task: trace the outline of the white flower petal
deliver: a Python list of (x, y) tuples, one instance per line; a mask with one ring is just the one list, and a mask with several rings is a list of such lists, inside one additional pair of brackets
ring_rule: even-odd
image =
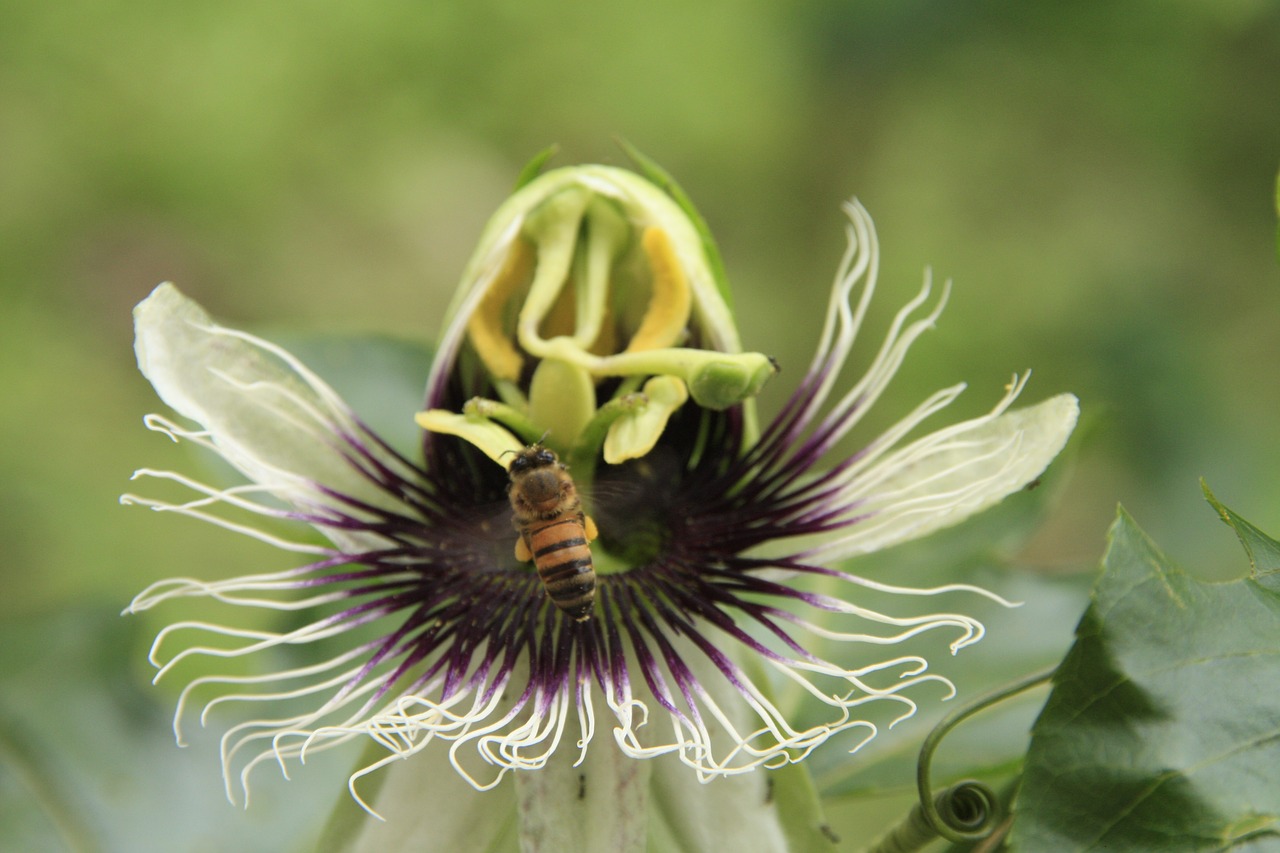
[[(750, 653), (730, 642), (721, 647), (738, 670), (738, 677), (755, 695), (750, 701), (695, 644), (679, 638), (671, 641), (701, 691), (697, 711), (703, 723), (678, 722), (642, 687), (639, 692), (649, 710), (646, 725), (637, 727), (636, 742), (648, 748), (652, 773), (649, 800), (649, 849), (709, 853), (730, 850), (745, 853), (780, 853), (789, 849), (785, 820), (773, 798), (765, 766), (775, 767), (822, 741), (831, 733), (827, 728), (798, 734), (771, 710), (770, 701), (748, 675)], [(793, 750), (778, 748), (776, 734), (792, 736)], [(671, 733), (677, 733), (676, 743), (666, 742)]]
[(857, 507), (853, 512), (864, 517), (850, 527), (848, 533), (815, 548), (813, 553), (831, 560), (872, 552), (949, 527), (989, 507), (1034, 480), (1063, 448), (1078, 419), (1078, 400), (1071, 394), (1060, 395), (1033, 406), (1011, 411), (1004, 410), (1022, 384), (1015, 382), (1006, 398), (989, 415), (940, 430), (887, 454), (863, 471), (842, 491), (841, 499)]
[(579, 751), (561, 747), (536, 771), (519, 771), (515, 773), (522, 853), (560, 853), (564, 851), (609, 851), (619, 853), (642, 853), (647, 849), (648, 805), (651, 762), (636, 761), (602, 738), (579, 755)]
[(488, 791), (478, 791), (457, 774), (449, 770), (443, 744), (433, 744), (420, 755), (393, 762), (374, 777), (364, 780), (369, 788), (377, 787), (376, 793), (368, 793), (367, 800), (385, 820), (381, 821), (361, 811), (354, 801), (340, 802), (343, 838), (323, 838), (321, 848), (355, 851), (421, 851), (425, 853), (453, 853), (464, 849), (491, 853), (515, 853), (519, 850), (514, 789), (510, 779)]
[(663, 755), (646, 762), (653, 765), (653, 781), (651, 791), (651, 832), (656, 842), (651, 849), (679, 850), (683, 853), (719, 853), (732, 850), (736, 853), (777, 853), (788, 850), (785, 832), (776, 807), (770, 802), (766, 772), (760, 771), (713, 779), (704, 784), (675, 756)]
[[(285, 351), (265, 341), (215, 324), (201, 307), (169, 283), (161, 285), (134, 310), (138, 366), (171, 408), (202, 425), (213, 447), (240, 472), (281, 499), (302, 508), (332, 507), (348, 513), (352, 510), (316, 488), (321, 483), (324, 488), (391, 511), (402, 509), (402, 503), (370, 478), (371, 460), (399, 471), (404, 469), (391, 453), (366, 440), (351, 411), (331, 388)], [(363, 459), (349, 442), (358, 442)]]

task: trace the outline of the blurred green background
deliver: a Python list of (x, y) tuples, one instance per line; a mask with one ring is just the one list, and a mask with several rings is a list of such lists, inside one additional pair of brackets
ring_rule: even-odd
[(1203, 503), (1197, 478), (1266, 531), (1280, 531), (1280, 471), (1275, 178), (1280, 159), (1280, 6), (1259, 0), (1048, 4), (945, 2), (675, 2), (278, 3), (18, 2), (0, 2), (0, 338), (5, 404), (0, 412), (0, 573), (0, 848), (276, 849), (288, 839), (303, 846), (342, 787), (334, 771), (309, 770), (241, 813), (220, 800), (213, 743), (176, 751), (167, 733), (171, 691), (147, 687), (146, 645), (163, 618), (117, 617), (135, 591), (163, 576), (220, 577), (282, 564), (282, 556), (212, 528), (116, 505), (134, 468), (180, 466), (180, 450), (142, 428), (141, 415), (160, 408), (132, 361), (130, 308), (160, 280), (173, 280), (223, 320), (254, 328), (308, 327), (430, 340), (482, 225), (532, 154), (558, 142), (557, 163), (626, 163), (611, 136), (623, 135), (682, 181), (720, 239), (747, 346), (775, 354), (785, 369), (762, 403), (774, 407), (805, 366), (843, 242), (840, 202), (856, 194), (877, 220), (884, 255), (876, 322), (914, 295), (926, 264), (956, 287), (939, 327), (915, 348), (881, 412), (881, 424), (939, 386), (967, 379), (964, 414), (988, 408), (1013, 370), (1035, 369), (1027, 400), (1073, 390), (1083, 401), (1083, 426), (1047, 488), (1054, 498), (1045, 523), (1016, 560), (1043, 573), (1085, 572), (1095, 564), (1118, 501), (1184, 565), (1220, 575), (1244, 569), (1230, 533)]

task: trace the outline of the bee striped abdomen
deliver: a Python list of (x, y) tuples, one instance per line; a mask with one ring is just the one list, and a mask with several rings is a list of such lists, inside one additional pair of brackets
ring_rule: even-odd
[(540, 526), (532, 524), (528, 532), (528, 546), (533, 556), (535, 567), (553, 603), (567, 614), (580, 621), (589, 617), (595, 595), (596, 578), (583, 522), (578, 516), (548, 522)]
[(516, 455), (508, 469), (511, 481), (509, 496), (513, 512), (513, 524), (518, 533), (514, 555), (520, 561), (533, 560), (537, 574), (553, 604), (576, 621), (585, 621), (590, 618), (595, 596), (596, 580), (589, 544), (598, 535), (594, 522), (583, 513), (573, 480), (554, 452), (535, 444)]

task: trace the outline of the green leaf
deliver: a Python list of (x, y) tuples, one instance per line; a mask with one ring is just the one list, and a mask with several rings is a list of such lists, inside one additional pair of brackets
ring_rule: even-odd
[(1273, 539), (1220, 503), (1206, 485), (1202, 481), (1202, 487), (1209, 502), (1219, 514), (1223, 521), (1233, 528), (1250, 559), (1252, 579), (1271, 592), (1280, 593), (1280, 543)]
[(1280, 682), (1280, 598), (1254, 577), (1218, 584), (1207, 584), (1178, 571), (1122, 510), (1110, 533), (1110, 545), (1088, 609), (1076, 631), (1077, 641), (1058, 671), (1053, 692), (1035, 726), (1013, 828), (1014, 847), (1024, 851), (1242, 849), (1258, 841), (1274, 846), (1280, 839)]
[[(159, 849), (180, 850), (313, 851), (319, 830), (316, 802), (326, 802), (341, 785), (344, 750), (319, 753), (289, 782), (269, 770), (255, 779), (253, 805), (248, 811), (228, 803), (219, 774), (217, 737), (192, 725), (189, 750), (176, 747), (171, 724), (173, 694), (149, 685), (150, 669), (143, 662), (151, 639), (148, 624), (136, 617), (120, 618), (119, 606), (81, 600), (46, 611), (33, 611), (0, 620), (0, 849), (112, 851)], [(215, 715), (210, 727), (219, 727), (227, 718)]]

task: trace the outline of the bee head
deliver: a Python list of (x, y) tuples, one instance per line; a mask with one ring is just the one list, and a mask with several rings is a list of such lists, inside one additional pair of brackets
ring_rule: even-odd
[(539, 445), (535, 444), (518, 453), (508, 468), (511, 481), (511, 492), (513, 501), (529, 505), (537, 511), (546, 511), (551, 505), (560, 501), (563, 496), (566, 482), (570, 482), (564, 472), (564, 467), (554, 452)]
[(514, 476), (541, 468), (558, 465), (559, 461), (557, 455), (552, 451), (538, 444), (530, 446), (516, 454), (508, 469), (510, 474)]

